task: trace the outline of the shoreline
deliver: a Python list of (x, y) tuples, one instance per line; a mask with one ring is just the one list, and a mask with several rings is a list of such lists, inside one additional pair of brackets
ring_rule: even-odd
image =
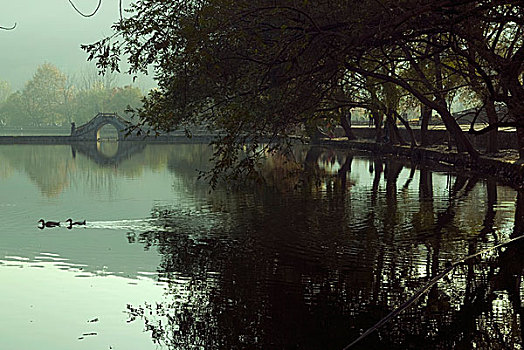
[[(465, 170), (477, 174), (496, 177), (500, 181), (516, 188), (524, 188), (524, 163), (518, 163), (518, 152), (514, 149), (501, 150), (495, 155), (481, 154), (477, 162), (473, 162), (467, 153), (459, 153), (455, 150), (448, 150), (446, 146), (440, 145), (425, 147), (420, 146), (413, 148), (409, 145), (394, 145), (382, 143), (378, 143), (371, 139), (361, 138), (349, 141), (344, 137), (337, 138), (322, 138), (312, 145), (333, 147), (339, 149), (351, 149), (364, 151), (379, 155), (390, 155), (410, 159), (416, 162), (426, 161), (435, 162), (447, 166)], [(70, 136), (0, 136), (0, 145), (23, 144), (58, 145), (96, 143), (97, 141), (80, 140)], [(141, 138), (130, 138), (121, 141), (113, 140), (103, 140), (101, 141), (128, 142), (141, 142), (153, 144), (164, 143), (210, 143), (216, 135), (193, 135), (192, 139), (182, 135), (175, 135)]]
[(381, 154), (411, 159), (415, 162), (427, 161), (434, 162), (485, 176), (494, 176), (502, 182), (520, 189), (524, 188), (524, 163), (517, 163), (518, 155), (517, 151), (513, 149), (501, 150), (495, 155), (490, 155), (480, 154), (478, 161), (474, 162), (467, 153), (459, 153), (455, 150), (448, 150), (446, 146), (441, 146), (419, 147), (413, 148), (409, 145), (396, 145), (377, 143), (373, 140), (361, 139), (348, 141), (347, 138), (341, 138), (327, 139), (323, 138), (318, 141), (317, 145), (322, 146), (328, 146), (340, 149), (349, 149), (366, 151), (377, 155)]
[(81, 143), (90, 143), (102, 141), (107, 142), (135, 142), (158, 143), (199, 143), (212, 141), (215, 135), (194, 135), (190, 138), (188, 138), (184, 135), (178, 135), (160, 136), (156, 137), (152, 136), (146, 137), (130, 137), (123, 140), (112, 139), (90, 140), (80, 139), (74, 136), (66, 135), (68, 136), (60, 135), (44, 135), (40, 136), (0, 136), (0, 145), (19, 144), (30, 144), (53, 145), (63, 145)]

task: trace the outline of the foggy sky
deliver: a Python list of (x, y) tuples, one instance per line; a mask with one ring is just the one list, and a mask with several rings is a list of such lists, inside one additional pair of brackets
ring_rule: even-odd
[[(0, 0), (0, 26), (8, 27), (17, 22), (16, 30), (8, 31), (0, 30), (0, 80), (6, 80), (10, 82), (13, 90), (21, 89), (27, 80), (31, 79), (38, 65), (48, 62), (55, 65), (66, 74), (73, 74), (81, 70), (86, 70), (90, 66), (95, 66), (93, 62), (87, 63), (87, 54), (80, 49), (80, 45), (92, 43), (112, 33), (110, 26), (119, 19), (119, 8), (117, 0), (103, 0), (101, 7), (95, 16), (88, 18), (81, 17), (72, 7), (67, 0)], [(83, 13), (91, 13), (96, 7), (98, 0), (72, 0)], [(151, 78), (140, 78), (137, 85), (143, 88), (152, 86)], [(133, 80), (126, 75), (119, 79), (119, 84), (128, 84)], [(132, 0), (124, 0), (124, 6), (128, 5)]]

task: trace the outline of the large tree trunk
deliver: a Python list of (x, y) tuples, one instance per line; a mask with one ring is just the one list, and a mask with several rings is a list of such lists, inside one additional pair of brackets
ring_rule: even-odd
[(502, 86), (508, 90), (510, 96), (507, 105), (510, 119), (516, 123), (519, 158), (519, 163), (524, 163), (524, 86), (519, 78), (522, 76), (522, 62), (524, 58), (524, 46), (521, 46), (515, 53), (510, 61), (504, 66), (505, 70), (500, 73)]
[[(519, 163), (524, 163), (524, 126), (519, 126), (518, 125), (517, 130), (518, 149), (519, 153)], [(524, 121), (521, 121), (521, 123), (524, 123)]]
[(443, 107), (438, 111), (448, 131), (454, 139), (457, 147), (457, 152), (466, 152), (470, 155), (473, 160), (477, 160), (479, 156), (478, 152), (473, 146), (447, 108), (448, 107)]
[(479, 155), (450, 112), (445, 99), (442, 72), (442, 66), (439, 52), (433, 56), (434, 60), (436, 85), (438, 91), (436, 95), (437, 111), (440, 115), (445, 125), (447, 130), (454, 139), (457, 147), (457, 152), (466, 152), (476, 161)]
[(383, 117), (381, 112), (377, 109), (374, 108), (370, 110), (374, 117), (374, 121), (376, 130), (376, 142), (383, 142), (383, 136), (382, 125)]
[(394, 111), (394, 115), (399, 119), (406, 129), (410, 138), (411, 143), (411, 147), (415, 147), (418, 145), (417, 144), (413, 130), (409, 124), (409, 122), (402, 117), (398, 112)]
[(517, 139), (517, 147), (519, 154), (519, 163), (524, 163), (524, 89), (514, 89), (510, 92), (516, 96), (512, 98), (507, 105), (510, 119), (517, 123), (516, 129)]
[[(496, 111), (494, 102), (492, 98), (488, 97), (485, 102), (487, 116), (489, 125), (495, 125), (498, 121), (498, 117)], [(486, 149), (487, 153), (494, 153), (498, 152), (498, 132), (497, 128), (496, 128), (489, 132), (488, 133), (488, 141)]]
[(422, 146), (427, 146), (431, 145), (431, 141), (430, 143), (428, 128), (430, 121), (432, 113), (432, 109), (426, 105), (422, 104), (421, 107), (421, 119), (420, 117), (421, 122), (420, 137), (420, 142)]
[(348, 111), (347, 114), (343, 113), (340, 114), (340, 122), (345, 132), (345, 134), (348, 139), (348, 140), (352, 140), (356, 139), (356, 138), (351, 129), (351, 111)]
[(405, 145), (406, 143), (399, 131), (398, 127), (396, 124), (396, 118), (395, 118), (393, 113), (388, 113), (387, 118), (389, 130), (390, 140), (392, 143), (397, 144)]
[(384, 127), (386, 134), (385, 141), (390, 144), (396, 144), (400, 143), (398, 130), (395, 130), (394, 126), (394, 122), (392, 117), (390, 113), (385, 114), (385, 123)]

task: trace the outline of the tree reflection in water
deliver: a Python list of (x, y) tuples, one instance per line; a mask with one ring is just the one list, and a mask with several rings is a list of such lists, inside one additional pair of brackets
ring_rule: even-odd
[[(514, 228), (510, 233), (504, 230), (504, 219), (497, 216), (497, 186), (493, 180), (481, 180), (463, 175), (449, 175), (453, 180), (444, 196), (437, 183), (446, 175), (433, 172), (430, 167), (377, 158), (370, 160), (353, 155), (313, 148), (304, 157), (303, 172), (286, 179), (286, 185), (271, 186), (233, 193), (218, 190), (210, 195), (207, 209), (193, 212), (157, 205), (151, 215), (164, 227), (129, 239), (159, 250), (163, 258), (159, 271), (160, 280), (169, 283), (165, 301), (158, 304), (128, 305), (130, 321), (142, 320), (155, 341), (173, 349), (200, 347), (208, 349), (341, 349), (412, 295), (450, 263), (522, 234), (524, 227), (524, 191), (518, 191), (515, 207)], [(506, 349), (522, 343), (521, 279), (524, 262), (521, 243), (517, 242), (498, 251), (494, 250), (454, 271), (452, 275), (438, 283), (413, 306), (357, 344), (356, 348), (433, 348), (437, 349), (466, 348)], [(283, 167), (288, 162), (275, 160), (269, 164), (274, 167)], [(266, 170), (266, 174), (282, 174), (283, 169)]]

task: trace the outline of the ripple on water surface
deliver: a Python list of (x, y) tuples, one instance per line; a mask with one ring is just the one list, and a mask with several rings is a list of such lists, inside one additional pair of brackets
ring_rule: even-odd
[[(0, 329), (9, 330), (0, 335), (0, 349), (155, 348), (152, 340), (162, 336), (162, 326), (169, 325), (171, 340), (182, 348), (212, 348), (218, 344), (225, 348), (342, 348), (365, 328), (399, 305), (451, 261), (457, 261), (471, 251), (487, 248), (509, 237), (514, 226), (516, 191), (497, 185), (496, 203), (492, 207), (493, 184), (482, 180), (463, 178), (393, 159), (354, 157), (351, 169), (343, 180), (338, 172), (349, 158), (345, 151), (322, 151), (311, 178), (291, 178), (276, 189), (263, 186), (235, 191), (218, 190), (214, 192), (195, 179), (198, 160), (208, 160), (212, 153), (195, 146), (149, 145), (118, 164), (104, 165), (80, 151), (74, 157), (69, 146), (44, 147), (0, 148), (0, 161), (16, 169), (17, 176), (0, 180), (0, 190), (10, 195), (0, 207), (0, 220), (6, 223), (0, 235), (2, 292)], [(375, 348), (402, 346), (404, 339), (421, 338), (431, 346), (445, 337), (432, 337), (461, 313), (466, 290), (476, 292), (474, 300), (483, 300), (482, 288), (492, 272), (506, 269), (496, 264), (499, 251), (475, 264), (476, 277), (461, 268), (383, 330), (373, 339), (384, 342)], [(473, 317), (472, 321), (485, 335), (508, 320), (518, 314), (507, 301), (516, 296), (499, 293), (491, 311)], [(87, 226), (37, 230), (36, 221), (42, 219), (86, 218)], [(55, 167), (42, 168), (41, 161), (57, 163)], [(454, 348), (444, 341), (439, 348)], [(145, 326), (155, 331), (143, 332)]]

